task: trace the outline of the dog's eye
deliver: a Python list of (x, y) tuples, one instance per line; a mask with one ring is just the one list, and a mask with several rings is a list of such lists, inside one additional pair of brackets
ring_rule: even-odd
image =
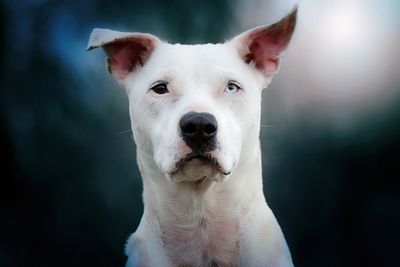
[(226, 86), (224, 90), (224, 92), (228, 93), (229, 94), (234, 94), (238, 92), (241, 88), (236, 82), (235, 82), (230, 81)]
[(158, 82), (150, 88), (150, 90), (155, 92), (157, 94), (165, 94), (169, 92), (167, 85), (167, 82)]

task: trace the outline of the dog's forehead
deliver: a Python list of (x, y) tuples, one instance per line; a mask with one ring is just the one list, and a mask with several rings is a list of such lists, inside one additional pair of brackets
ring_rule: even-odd
[(198, 44), (194, 45), (174, 44), (164, 43), (159, 46), (154, 55), (154, 58), (158, 65), (158, 67), (165, 68), (173, 66), (179, 66), (186, 69), (186, 70), (196, 68), (211, 68), (220, 66), (226, 68), (232, 67), (233, 68), (237, 68), (239, 63), (241, 63), (238, 53), (228, 44)]

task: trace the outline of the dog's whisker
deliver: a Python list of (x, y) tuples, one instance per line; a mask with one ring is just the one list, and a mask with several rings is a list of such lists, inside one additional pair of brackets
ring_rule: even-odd
[(197, 185), (200, 187), (201, 187), (206, 184), (209, 179), (206, 175), (204, 178), (202, 178), (201, 182)]
[(261, 128), (279, 128), (282, 126), (278, 125), (260, 125)]
[(117, 135), (120, 135), (130, 133), (132, 132), (132, 129), (128, 129), (126, 130), (122, 130), (124, 131), (117, 132)]

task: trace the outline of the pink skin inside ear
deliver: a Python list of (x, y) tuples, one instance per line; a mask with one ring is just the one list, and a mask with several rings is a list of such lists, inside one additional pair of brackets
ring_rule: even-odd
[(247, 36), (247, 42), (249, 45), (249, 49), (250, 53), (245, 56), (246, 63), (254, 62), (256, 67), (266, 75), (269, 75), (276, 71), (279, 65), (279, 57), (288, 45), (294, 30), (296, 18), (296, 13), (293, 14), (279, 22), (268, 27), (254, 31)]
[(260, 70), (265, 74), (270, 74), (274, 72), (278, 68), (279, 62), (278, 58), (286, 46), (280, 42), (271, 38), (267, 35), (264, 35), (263, 32), (256, 34), (260, 35), (254, 38), (249, 48), (250, 52), (246, 59), (246, 62), (254, 61), (256, 68)]
[(150, 39), (138, 37), (139, 38), (128, 38), (123, 40), (119, 40), (104, 46), (105, 51), (109, 57), (109, 71), (118, 78), (124, 78), (127, 74), (131, 72), (138, 66), (143, 66), (143, 65), (150, 55), (154, 48), (154, 44)]

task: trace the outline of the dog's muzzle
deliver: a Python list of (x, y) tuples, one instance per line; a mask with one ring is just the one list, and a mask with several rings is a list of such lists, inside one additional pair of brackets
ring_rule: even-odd
[(217, 120), (213, 115), (209, 113), (205, 113), (189, 112), (182, 117), (179, 123), (182, 138), (188, 147), (192, 149), (193, 153), (203, 153), (215, 150), (216, 148), (216, 139), (218, 127)]
[(182, 157), (175, 163), (175, 167), (169, 174), (175, 181), (182, 182), (195, 182), (195, 183), (207, 180), (212, 181), (221, 181), (230, 174), (230, 171), (226, 171), (221, 164), (219, 156), (217, 138), (218, 126), (216, 118), (212, 114), (208, 113), (188, 112), (179, 120), (179, 128), (182, 139), (191, 152), (180, 155)]

